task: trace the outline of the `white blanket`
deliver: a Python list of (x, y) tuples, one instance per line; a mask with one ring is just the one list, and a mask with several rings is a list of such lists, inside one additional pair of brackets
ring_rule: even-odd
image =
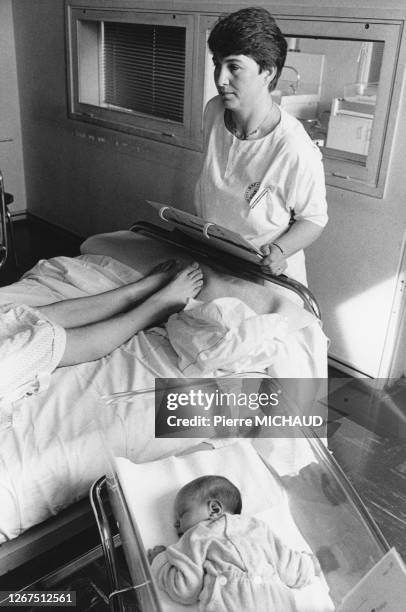
[[(106, 471), (106, 458), (99, 430), (103, 429), (108, 446), (120, 454), (140, 462), (172, 454), (199, 441), (184, 439), (154, 439), (154, 397), (140, 395), (131, 401), (110, 405), (100, 402), (103, 396), (133, 389), (151, 389), (156, 377), (176, 378), (182, 376), (177, 366), (177, 357), (164, 333), (159, 328), (138, 335), (105, 358), (94, 362), (58, 369), (52, 374), (49, 388), (42, 393), (17, 401), (0, 410), (0, 542), (14, 537), (87, 494), (91, 483)], [(0, 289), (0, 304), (12, 302), (36, 306), (59, 300), (108, 290), (141, 277), (140, 273), (107, 256), (84, 255), (75, 259), (62, 257), (41, 262), (18, 283)], [(324, 376), (326, 366), (325, 339), (317, 323), (307, 319), (281, 348), (271, 372), (274, 376)], [(297, 448), (294, 440), (289, 440), (288, 448)], [(290, 459), (294, 454), (286, 448), (286, 454)]]

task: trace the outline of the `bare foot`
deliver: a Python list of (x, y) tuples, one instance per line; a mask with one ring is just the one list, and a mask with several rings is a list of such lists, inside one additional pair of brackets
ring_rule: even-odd
[(164, 284), (173, 278), (180, 269), (180, 264), (178, 260), (174, 259), (170, 259), (159, 263), (153, 267), (151, 271), (147, 273), (143, 280), (147, 280), (152, 281), (156, 283), (162, 283)]
[(203, 285), (203, 273), (198, 263), (194, 262), (177, 273), (174, 279), (159, 291), (156, 295), (159, 299), (163, 301), (168, 309), (174, 312), (184, 307), (188, 300), (195, 297), (200, 291)]
[(134, 301), (146, 298), (157, 291), (168, 283), (172, 279), (179, 270), (179, 262), (175, 259), (170, 259), (158, 264), (146, 275), (141, 279), (135, 283), (134, 282), (133, 289), (134, 293), (133, 298)]
[(197, 262), (196, 262), (184, 268), (176, 274), (175, 278), (166, 285), (151, 296), (142, 304), (141, 308), (147, 307), (150, 315), (147, 325), (149, 327), (163, 322), (172, 314), (184, 308), (188, 300), (196, 296), (203, 286), (203, 273)]

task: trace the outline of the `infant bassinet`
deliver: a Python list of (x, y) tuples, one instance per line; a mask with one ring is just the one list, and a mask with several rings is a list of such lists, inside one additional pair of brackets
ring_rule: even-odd
[[(387, 544), (356, 493), (333, 458), (319, 438), (306, 436), (295, 440), (263, 438), (236, 440), (223, 441), (213, 440), (214, 448), (200, 445), (185, 455), (137, 465), (122, 457), (107, 445), (106, 450), (110, 457), (108, 476), (96, 482), (90, 492), (104, 550), (111, 590), (110, 605), (113, 611), (134, 610), (141, 612), (160, 612), (193, 611), (198, 608), (174, 603), (155, 585), (145, 551), (159, 544), (168, 545), (176, 541), (171, 511), (175, 494), (184, 483), (203, 474), (216, 473), (229, 478), (241, 489), (246, 515), (255, 515), (266, 521), (280, 538), (293, 549), (314, 551), (322, 561), (324, 576), (314, 584), (295, 591), (296, 604), (298, 612), (329, 612), (336, 609), (343, 598), (388, 550)], [(113, 508), (132, 584), (122, 582), (117, 565), (115, 548), (108, 523), (106, 509), (109, 505)], [(135, 410), (138, 403), (146, 400), (141, 395), (110, 397), (103, 410), (109, 412), (123, 402), (131, 402)]]

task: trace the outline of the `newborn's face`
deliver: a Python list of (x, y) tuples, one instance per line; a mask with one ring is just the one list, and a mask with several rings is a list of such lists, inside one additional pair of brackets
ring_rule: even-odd
[(192, 498), (187, 499), (180, 496), (175, 500), (175, 528), (178, 536), (180, 537), (189, 529), (202, 521), (209, 519), (209, 507), (208, 503), (202, 503), (202, 502)]

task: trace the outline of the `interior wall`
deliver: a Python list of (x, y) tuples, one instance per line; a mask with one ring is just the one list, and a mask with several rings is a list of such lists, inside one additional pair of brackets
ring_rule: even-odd
[(12, 6), (11, 0), (0, 0), (0, 7), (0, 169), (3, 174), (5, 189), (14, 195), (14, 202), (9, 209), (13, 212), (26, 210), (26, 204), (23, 159), (20, 114), (19, 96), (17, 78)]
[[(198, 153), (138, 138), (131, 140), (138, 145), (129, 152), (128, 148), (103, 141), (111, 132), (69, 120), (67, 114), (64, 9), (63, 0), (14, 0), (13, 4), (28, 204), (29, 211), (83, 236), (127, 227), (137, 219), (149, 219), (149, 211), (144, 199), (154, 199), (175, 205), (186, 210), (192, 210), (193, 187), (199, 171), (200, 157)], [(406, 110), (404, 94), (401, 102), (385, 197), (378, 199), (336, 188), (328, 188), (329, 223), (321, 238), (307, 252), (309, 285), (321, 303), (325, 330), (331, 341), (331, 355), (370, 376), (385, 375), (380, 367), (389, 324), (393, 319), (392, 309), (406, 218), (406, 185), (403, 160), (406, 156)], [(323, 3), (315, 1), (316, 15)]]

